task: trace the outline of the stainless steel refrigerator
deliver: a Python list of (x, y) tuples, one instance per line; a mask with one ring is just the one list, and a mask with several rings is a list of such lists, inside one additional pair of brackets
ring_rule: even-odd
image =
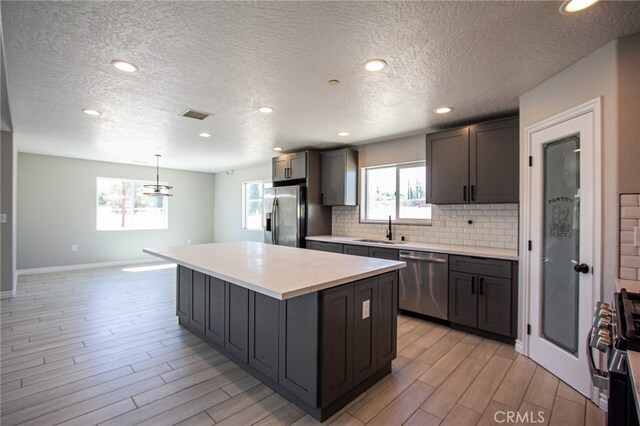
[(264, 242), (266, 243), (296, 247), (304, 247), (304, 239), (306, 235), (306, 211), (305, 186), (282, 186), (280, 187), (268, 188), (264, 189), (264, 214), (263, 218), (264, 222)]

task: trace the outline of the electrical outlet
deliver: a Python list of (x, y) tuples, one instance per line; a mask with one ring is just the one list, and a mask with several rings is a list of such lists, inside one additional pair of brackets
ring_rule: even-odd
[(364, 300), (362, 304), (362, 319), (364, 319), (369, 318), (370, 314), (370, 300)]
[(77, 244), (73, 244), (71, 247), (71, 251), (74, 252), (78, 252), (79, 249)]

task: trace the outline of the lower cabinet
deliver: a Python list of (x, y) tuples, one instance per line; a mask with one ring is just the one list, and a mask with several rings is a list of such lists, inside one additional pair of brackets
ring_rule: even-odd
[(449, 271), (449, 319), (452, 323), (474, 328), (499, 335), (513, 337), (515, 330), (514, 322), (515, 314), (514, 310), (516, 301), (514, 295), (516, 285), (514, 267), (510, 261), (457, 256), (451, 256)]
[(245, 369), (317, 418), (326, 418), (341, 408), (351, 399), (391, 371), (391, 362), (396, 356), (398, 285), (398, 275), (396, 271), (285, 300), (279, 300), (180, 266), (177, 273), (177, 314), (182, 324)]
[(308, 240), (305, 244), (307, 249), (322, 251), (337, 253), (342, 253), (342, 244), (319, 241)]

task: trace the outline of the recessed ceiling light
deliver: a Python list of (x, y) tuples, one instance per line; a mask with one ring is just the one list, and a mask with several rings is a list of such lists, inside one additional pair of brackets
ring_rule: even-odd
[(563, 14), (572, 14), (581, 11), (590, 7), (600, 0), (567, 0), (560, 6), (560, 12)]
[(370, 59), (372, 60), (368, 60), (365, 64), (365, 69), (368, 71), (374, 72), (379, 71), (386, 67), (387, 64), (385, 60), (379, 59)]
[(119, 70), (124, 72), (131, 73), (136, 72), (138, 68), (137, 67), (137, 66), (129, 62), (122, 60), (114, 60), (110, 63)]
[(339, 85), (339, 80), (333, 79), (331, 80), (329, 80), (328, 83), (329, 85), (333, 85), (334, 86)]
[(268, 114), (273, 112), (274, 110), (272, 107), (264, 106), (260, 107), (258, 109), (261, 113)]
[(434, 110), (437, 114), (445, 114), (449, 113), (454, 109), (450, 107), (439, 107)]
[(200, 133), (199, 136), (205, 138), (207, 138), (211, 136), (210, 134), (203, 132), (204, 133)]
[(279, 147), (274, 147), (273, 150), (276, 151), (280, 152), (283, 151), (283, 148)]
[(85, 114), (89, 115), (94, 116), (100, 116), (102, 113), (99, 111), (92, 109), (84, 109), (82, 110)]
[(349, 136), (349, 133), (347, 132), (342, 131), (337, 133), (337, 136), (344, 137)]

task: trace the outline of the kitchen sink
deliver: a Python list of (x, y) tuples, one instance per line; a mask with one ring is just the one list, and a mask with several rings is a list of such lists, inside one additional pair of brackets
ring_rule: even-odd
[(393, 241), (383, 240), (363, 239), (356, 239), (355, 241), (363, 242), (376, 243), (392, 245), (399, 244), (405, 244), (405, 242)]

